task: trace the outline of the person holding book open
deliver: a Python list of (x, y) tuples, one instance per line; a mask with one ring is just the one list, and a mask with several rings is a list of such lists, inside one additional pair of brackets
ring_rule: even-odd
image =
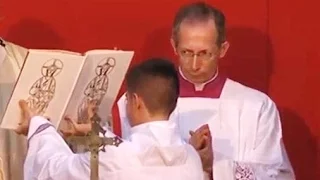
[[(28, 49), (15, 44), (4, 40), (0, 38), (0, 116), (2, 116), (8, 103), (23, 64), (28, 52)], [(0, 180), (18, 180), (23, 179), (23, 174), (20, 170), (23, 168), (23, 164), (25, 156), (25, 152), (27, 148), (26, 143), (24, 137), (19, 136), (13, 132), (7, 129), (0, 129)]]
[[(194, 148), (190, 145), (185, 143), (178, 132), (176, 123), (168, 121), (170, 115), (175, 108), (179, 94), (179, 89), (178, 76), (174, 65), (169, 61), (155, 58), (145, 61), (129, 70), (126, 77), (127, 90), (126, 99), (126, 107), (130, 123), (132, 127), (130, 137), (122, 142), (118, 147), (109, 145), (105, 147), (105, 152), (100, 152), (99, 163), (100, 174), (99, 175), (100, 179), (110, 180), (114, 179), (121, 180), (133, 179), (134, 180), (164, 179), (187, 180), (202, 180), (204, 177), (200, 158)], [(60, 180), (64, 179), (77, 180), (88, 180), (90, 173), (90, 153), (84, 153), (74, 154), (57, 131), (45, 117), (38, 116), (36, 112), (29, 108), (25, 100), (18, 102), (21, 109), (21, 121), (16, 133), (27, 135), (28, 141), (28, 151), (24, 168), (24, 179), (45, 179)], [(91, 103), (88, 109), (88, 114), (91, 118), (94, 113), (94, 105)], [(71, 120), (74, 126), (75, 133), (84, 131), (78, 129), (79, 125), (75, 123), (76, 121)]]

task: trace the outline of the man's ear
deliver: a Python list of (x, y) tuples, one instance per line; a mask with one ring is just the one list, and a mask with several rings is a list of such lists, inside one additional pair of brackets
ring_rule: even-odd
[(228, 41), (225, 41), (225, 42), (221, 44), (220, 50), (220, 54), (219, 57), (222, 58), (225, 56), (228, 50), (230, 45)]
[(125, 99), (127, 103), (127, 101), (129, 96), (127, 91), (125, 94)]
[(174, 40), (175, 39), (171, 38), (170, 41), (172, 47), (175, 54), (177, 55), (177, 48), (176, 50), (177, 45)]
[(142, 103), (143, 103), (141, 98), (135, 93), (133, 93), (132, 97), (132, 101), (134, 105), (137, 109), (140, 109), (142, 105)]

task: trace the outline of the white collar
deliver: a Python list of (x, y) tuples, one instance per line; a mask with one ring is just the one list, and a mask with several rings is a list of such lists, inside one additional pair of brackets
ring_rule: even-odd
[(131, 129), (130, 141), (135, 142), (141, 146), (142, 147), (149, 147), (150, 145), (165, 146), (172, 146), (173, 144), (178, 145), (184, 144), (184, 142), (180, 135), (180, 134), (176, 125), (177, 124), (172, 121), (166, 120), (159, 120), (141, 124), (133, 127)]
[(183, 79), (184, 79), (189, 82), (193, 84), (196, 91), (202, 91), (204, 89), (205, 85), (215, 80), (217, 77), (219, 73), (218, 68), (215, 74), (212, 78), (207, 81), (203, 83), (197, 83), (197, 84), (192, 82), (186, 78), (183, 74), (182, 69), (181, 71), (181, 67), (179, 67), (179, 72)]
[(170, 123), (169, 124), (169, 120), (159, 120), (157, 121), (153, 121), (145, 123), (131, 127), (131, 133), (135, 133), (137, 132), (144, 131), (146, 127), (151, 126), (166, 127), (168, 127)]

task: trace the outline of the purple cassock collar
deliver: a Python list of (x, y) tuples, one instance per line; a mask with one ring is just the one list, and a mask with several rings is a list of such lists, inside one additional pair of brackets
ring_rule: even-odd
[(227, 77), (221, 73), (217, 72), (215, 76), (213, 78), (206, 82), (201, 84), (195, 84), (191, 82), (185, 78), (180, 68), (179, 67), (179, 71), (180, 91), (180, 97), (195, 97), (214, 98), (220, 98), (224, 85), (227, 79)]

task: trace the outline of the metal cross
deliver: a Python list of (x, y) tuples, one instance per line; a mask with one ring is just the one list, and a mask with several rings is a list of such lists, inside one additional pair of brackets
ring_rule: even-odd
[[(100, 124), (101, 120), (101, 119), (97, 114), (93, 114), (95, 115), (90, 119), (92, 124), (92, 128), (90, 132), (85, 136), (70, 136), (67, 140), (68, 144), (78, 146), (76, 145), (82, 144), (86, 146), (89, 150), (91, 154), (90, 159), (90, 180), (99, 180), (99, 151), (101, 151), (105, 152), (105, 147), (106, 145), (110, 145), (117, 146), (122, 143), (122, 141), (118, 136), (112, 137), (105, 137), (106, 130), (103, 129)], [(98, 136), (101, 132), (103, 135), (103, 137)]]

